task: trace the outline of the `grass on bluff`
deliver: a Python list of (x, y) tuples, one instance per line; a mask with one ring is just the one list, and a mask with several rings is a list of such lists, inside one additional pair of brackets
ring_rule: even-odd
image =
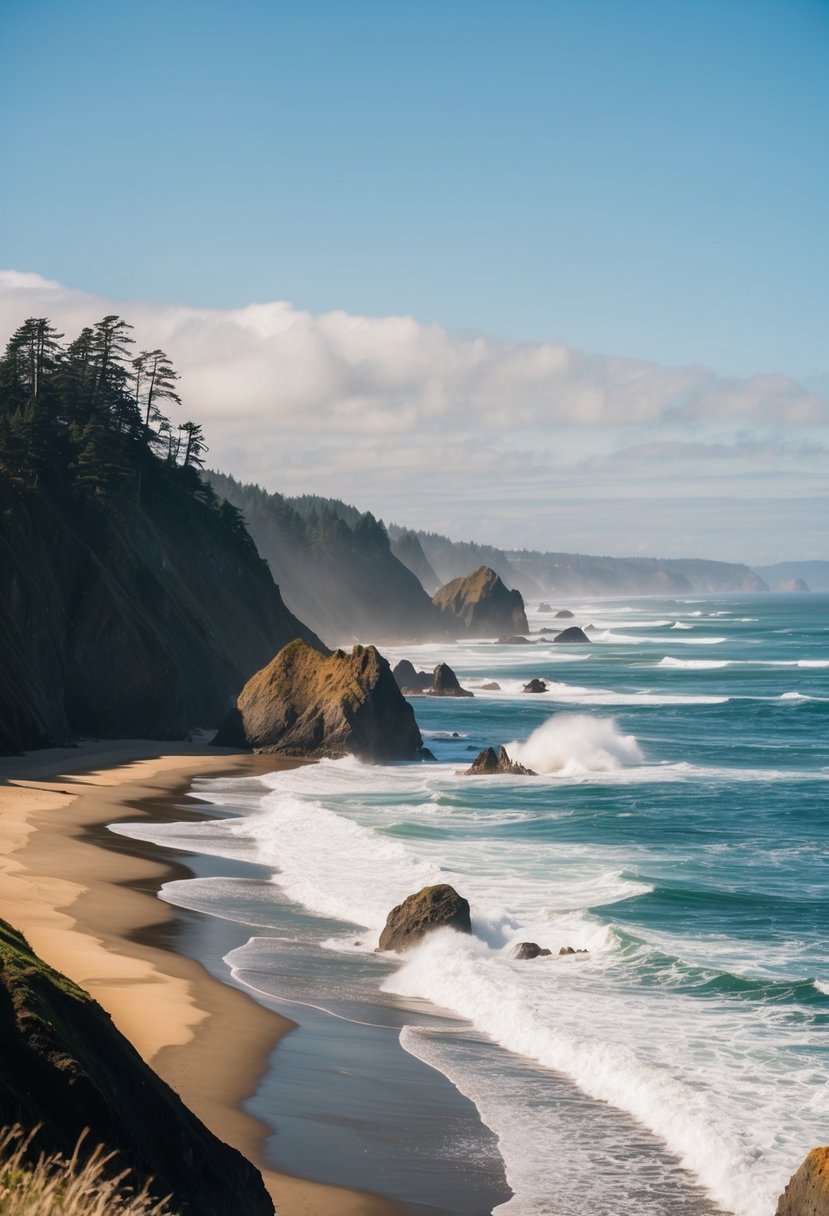
[(70, 1159), (59, 1154), (32, 1156), (32, 1143), (37, 1130), (27, 1135), (16, 1125), (0, 1131), (0, 1216), (177, 1216), (165, 1200), (159, 1201), (148, 1195), (146, 1185), (138, 1192), (127, 1183), (128, 1169), (114, 1176), (106, 1172), (115, 1154), (100, 1145), (82, 1161), (79, 1152), (83, 1139), (82, 1135)]

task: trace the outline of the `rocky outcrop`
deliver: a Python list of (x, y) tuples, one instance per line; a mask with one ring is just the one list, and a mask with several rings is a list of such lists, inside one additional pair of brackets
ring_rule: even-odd
[(513, 957), (517, 960), (531, 960), (537, 957), (544, 956), (551, 956), (551, 949), (540, 947), (537, 943), (531, 942), (522, 942), (517, 945), (514, 951)]
[(562, 946), (559, 950), (559, 956), (565, 956), (589, 953), (586, 949), (581, 948), (577, 949), (570, 946)]
[(567, 609), (561, 609), (555, 613), (555, 619), (572, 619), (574, 616), (573, 612)]
[(792, 1177), (779, 1199), (775, 1216), (829, 1216), (829, 1147), (824, 1146), (811, 1150), (800, 1167)]
[(534, 678), (524, 686), (522, 691), (525, 693), (538, 694), (546, 693), (547, 689), (547, 685), (544, 680), (538, 678)]
[(494, 775), (499, 774), (536, 776), (537, 774), (532, 770), (511, 759), (505, 747), (501, 744), (497, 754), (492, 747), (485, 748), (478, 755), (464, 775)]
[(386, 924), (380, 936), (378, 949), (382, 951), (390, 950), (402, 952), (417, 944), (426, 934), (439, 928), (450, 927), (461, 933), (472, 934), (469, 903), (448, 884), (440, 884), (426, 888), (408, 897), (389, 913)]
[(215, 727), (229, 710), (240, 686), (281, 646), (298, 636), (322, 649), (322, 644), (286, 607), (268, 569), (239, 520), (211, 498), (195, 476), (185, 484), (163, 482), (157, 469), (147, 465), (140, 509), (132, 492), (88, 502), (69, 488), (48, 490), (19, 484), (0, 471), (0, 753), (51, 745), (76, 737), (182, 739), (193, 726)]
[(541, 602), (538, 606), (538, 611), (542, 613), (548, 613), (552, 612), (552, 608), (550, 604), (546, 602)]
[(409, 660), (403, 659), (398, 662), (392, 673), (399, 688), (404, 692), (423, 692), (431, 686), (433, 681), (433, 675), (423, 671), (418, 671)]
[(442, 663), (434, 668), (432, 686), (427, 691), (429, 695), (447, 697), (470, 697), (475, 696), (472, 692), (462, 688), (455, 674), (448, 664)]
[(412, 709), (397, 686), (387, 660), (372, 646), (355, 646), (350, 655), (341, 650), (325, 656), (298, 639), (282, 649), (271, 662), (247, 682), (225, 722), (213, 741), (215, 745), (239, 747), (291, 756), (314, 757), (340, 757), (349, 753), (368, 761), (412, 760), (423, 756), (422, 741)]
[(0, 1040), (2, 1056), (0, 1071), (0, 1127), (18, 1122), (26, 1129), (41, 1125), (34, 1144), (34, 1150), (70, 1156), (81, 1131), (88, 1127), (87, 1153), (100, 1143), (117, 1152), (112, 1172), (130, 1169), (138, 1184), (151, 1175), (150, 1193), (158, 1199), (171, 1194), (171, 1208), (188, 1216), (272, 1216), (274, 1208), (258, 1172), (241, 1154), (215, 1137), (150, 1068), (91, 996), (41, 961), (18, 931), (0, 920)]
[(590, 643), (591, 639), (587, 635), (580, 627), (573, 626), (556, 635), (553, 639), (553, 644)]
[(505, 636), (529, 633), (529, 629), (521, 592), (508, 589), (493, 569), (482, 566), (472, 574), (454, 579), (438, 590), (432, 601), (444, 618), (452, 622), (455, 627), (470, 637)]
[(480, 685), (482, 691), (501, 691), (501, 685), (494, 681), (490, 681)]
[(530, 639), (520, 635), (509, 635), (509, 636), (498, 637), (498, 644), (505, 645), (534, 645), (535, 643)]
[(810, 592), (810, 588), (806, 581), (800, 578), (796, 578), (780, 581), (775, 588), (780, 592), (789, 593), (806, 593)]

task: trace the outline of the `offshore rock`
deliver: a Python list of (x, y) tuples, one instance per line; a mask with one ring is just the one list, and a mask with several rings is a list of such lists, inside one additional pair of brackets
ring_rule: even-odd
[(480, 685), (482, 691), (501, 691), (501, 685), (494, 681), (490, 681)]
[(552, 612), (552, 608), (550, 604), (546, 602), (541, 602), (538, 606), (538, 612), (548, 613)]
[(580, 627), (573, 626), (556, 635), (553, 639), (553, 643), (590, 643), (591, 639), (587, 635)]
[(511, 759), (505, 747), (501, 745), (497, 754), (492, 747), (484, 748), (478, 755), (464, 775), (490, 775), (503, 774), (537, 776), (536, 772)]
[(535, 643), (530, 639), (520, 635), (509, 635), (509, 636), (498, 637), (498, 644), (507, 645), (534, 645)]
[(474, 693), (461, 687), (453, 670), (444, 662), (435, 667), (433, 674), (431, 687), (426, 690), (431, 696), (458, 697), (473, 697)]
[(503, 636), (527, 634), (529, 630), (522, 595), (516, 590), (509, 590), (493, 569), (482, 565), (478, 570), (466, 576), (454, 579), (439, 589), (433, 599), (434, 606), (446, 617), (464, 626), (466, 634), (471, 637)]
[(461, 933), (472, 934), (469, 903), (448, 884), (440, 884), (426, 888), (408, 897), (389, 913), (386, 924), (380, 936), (378, 950), (404, 951), (421, 941), (426, 934), (438, 928), (450, 927)]
[(406, 659), (402, 659), (395, 666), (392, 673), (399, 688), (403, 691), (422, 692), (431, 686), (433, 678), (431, 674), (423, 671), (417, 671), (412, 663)]
[(574, 613), (567, 609), (561, 609), (555, 613), (555, 619), (573, 619)]
[(551, 956), (551, 949), (540, 947), (537, 943), (531, 942), (521, 942), (516, 947), (513, 956), (516, 960), (530, 960), (540, 956)]
[(20, 933), (0, 919), (0, 1041), (3, 1061), (0, 1070), (0, 1127), (20, 1123), (26, 1130), (40, 1124), (33, 1147), (36, 1152), (71, 1154), (82, 1130), (90, 1129), (81, 1153), (83, 1159), (99, 1142), (118, 1152), (111, 1172), (131, 1170), (130, 1185), (151, 1176), (150, 1190), (155, 1200), (172, 1195), (171, 1208), (185, 1216), (273, 1216), (273, 1204), (256, 1169), (239, 1152), (218, 1139), (144, 1061), (93, 997), (39, 959)]
[(779, 1199), (775, 1216), (829, 1216), (829, 1147), (824, 1146), (811, 1150), (800, 1167), (792, 1177)]
[(524, 686), (522, 691), (525, 693), (541, 694), (547, 692), (547, 684), (541, 679), (537, 678), (533, 678), (529, 683)]
[(355, 646), (350, 655), (339, 649), (326, 657), (299, 639), (285, 647), (245, 684), (234, 708), (213, 740), (214, 745), (241, 747), (288, 756), (337, 758), (351, 753), (361, 759), (382, 762), (423, 758), (422, 739), (411, 707), (399, 690), (388, 663), (374, 646)]

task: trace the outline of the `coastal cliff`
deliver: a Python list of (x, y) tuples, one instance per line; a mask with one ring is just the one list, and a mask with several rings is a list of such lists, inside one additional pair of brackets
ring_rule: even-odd
[(148, 1066), (90, 995), (44, 963), (30, 948), (24, 937), (4, 921), (0, 925), (0, 1127), (20, 1123), (25, 1129), (41, 1124), (34, 1143), (34, 1150), (70, 1155), (83, 1129), (89, 1128), (84, 1150), (89, 1153), (99, 1142), (118, 1153), (112, 1167), (116, 1174), (128, 1168), (138, 1187), (151, 1175), (150, 1192), (159, 1199), (171, 1194), (171, 1206), (187, 1216), (234, 1216), (243, 1211), (251, 1216), (273, 1216), (273, 1205), (257, 1170), (238, 1152), (215, 1137)]
[[(280, 647), (297, 636), (321, 647), (316, 635), (288, 611), (238, 512), (217, 497), (199, 474), (199, 428), (191, 423), (178, 428), (188, 437), (162, 444), (165, 431), (139, 388), (131, 398), (125, 368), (112, 360), (101, 369), (104, 336), (112, 343), (117, 319), (107, 317), (100, 339), (88, 338), (84, 364), (75, 367), (72, 347), (61, 351), (46, 322), (27, 322), (0, 361), (0, 754), (61, 742), (76, 736), (182, 738), (193, 726), (215, 726), (224, 716), (243, 682)], [(39, 336), (55, 348), (32, 381), (29, 346)]]

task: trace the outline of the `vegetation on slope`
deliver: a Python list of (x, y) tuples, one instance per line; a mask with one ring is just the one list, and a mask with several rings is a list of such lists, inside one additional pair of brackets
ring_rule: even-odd
[(171, 1195), (174, 1206), (194, 1216), (236, 1216), (240, 1211), (255, 1216), (272, 1216), (273, 1206), (259, 1174), (239, 1153), (216, 1138), (146, 1064), (93, 998), (47, 965), (33, 952), (21, 934), (0, 920), (0, 1126), (39, 1127), (37, 1149), (47, 1154), (71, 1155), (83, 1130), (90, 1129), (79, 1158), (99, 1142), (118, 1153), (117, 1163), (101, 1163), (105, 1174), (112, 1176), (128, 1168), (139, 1181), (151, 1177), (149, 1192), (155, 1201)]
[(38, 746), (76, 735), (182, 738), (193, 725), (217, 725), (247, 678), (294, 636), (321, 645), (311, 631), (289, 613), (236, 508), (219, 498), (199, 473), (207, 447), (200, 426), (188, 421), (174, 427), (160, 407), (178, 403), (175, 372), (162, 350), (131, 355), (128, 324), (109, 315), (66, 346), (46, 319), (30, 319), (15, 332), (0, 362), (0, 752)]
[(208, 475), (213, 489), (241, 511), (261, 554), (268, 560), (273, 575), (292, 610), (330, 643), (371, 640), (376, 641), (440, 636), (446, 632), (417, 576), (393, 554), (386, 528), (370, 513), (362, 513), (339, 501), (309, 495), (291, 499), (239, 482), (227, 475), (212, 472)]

